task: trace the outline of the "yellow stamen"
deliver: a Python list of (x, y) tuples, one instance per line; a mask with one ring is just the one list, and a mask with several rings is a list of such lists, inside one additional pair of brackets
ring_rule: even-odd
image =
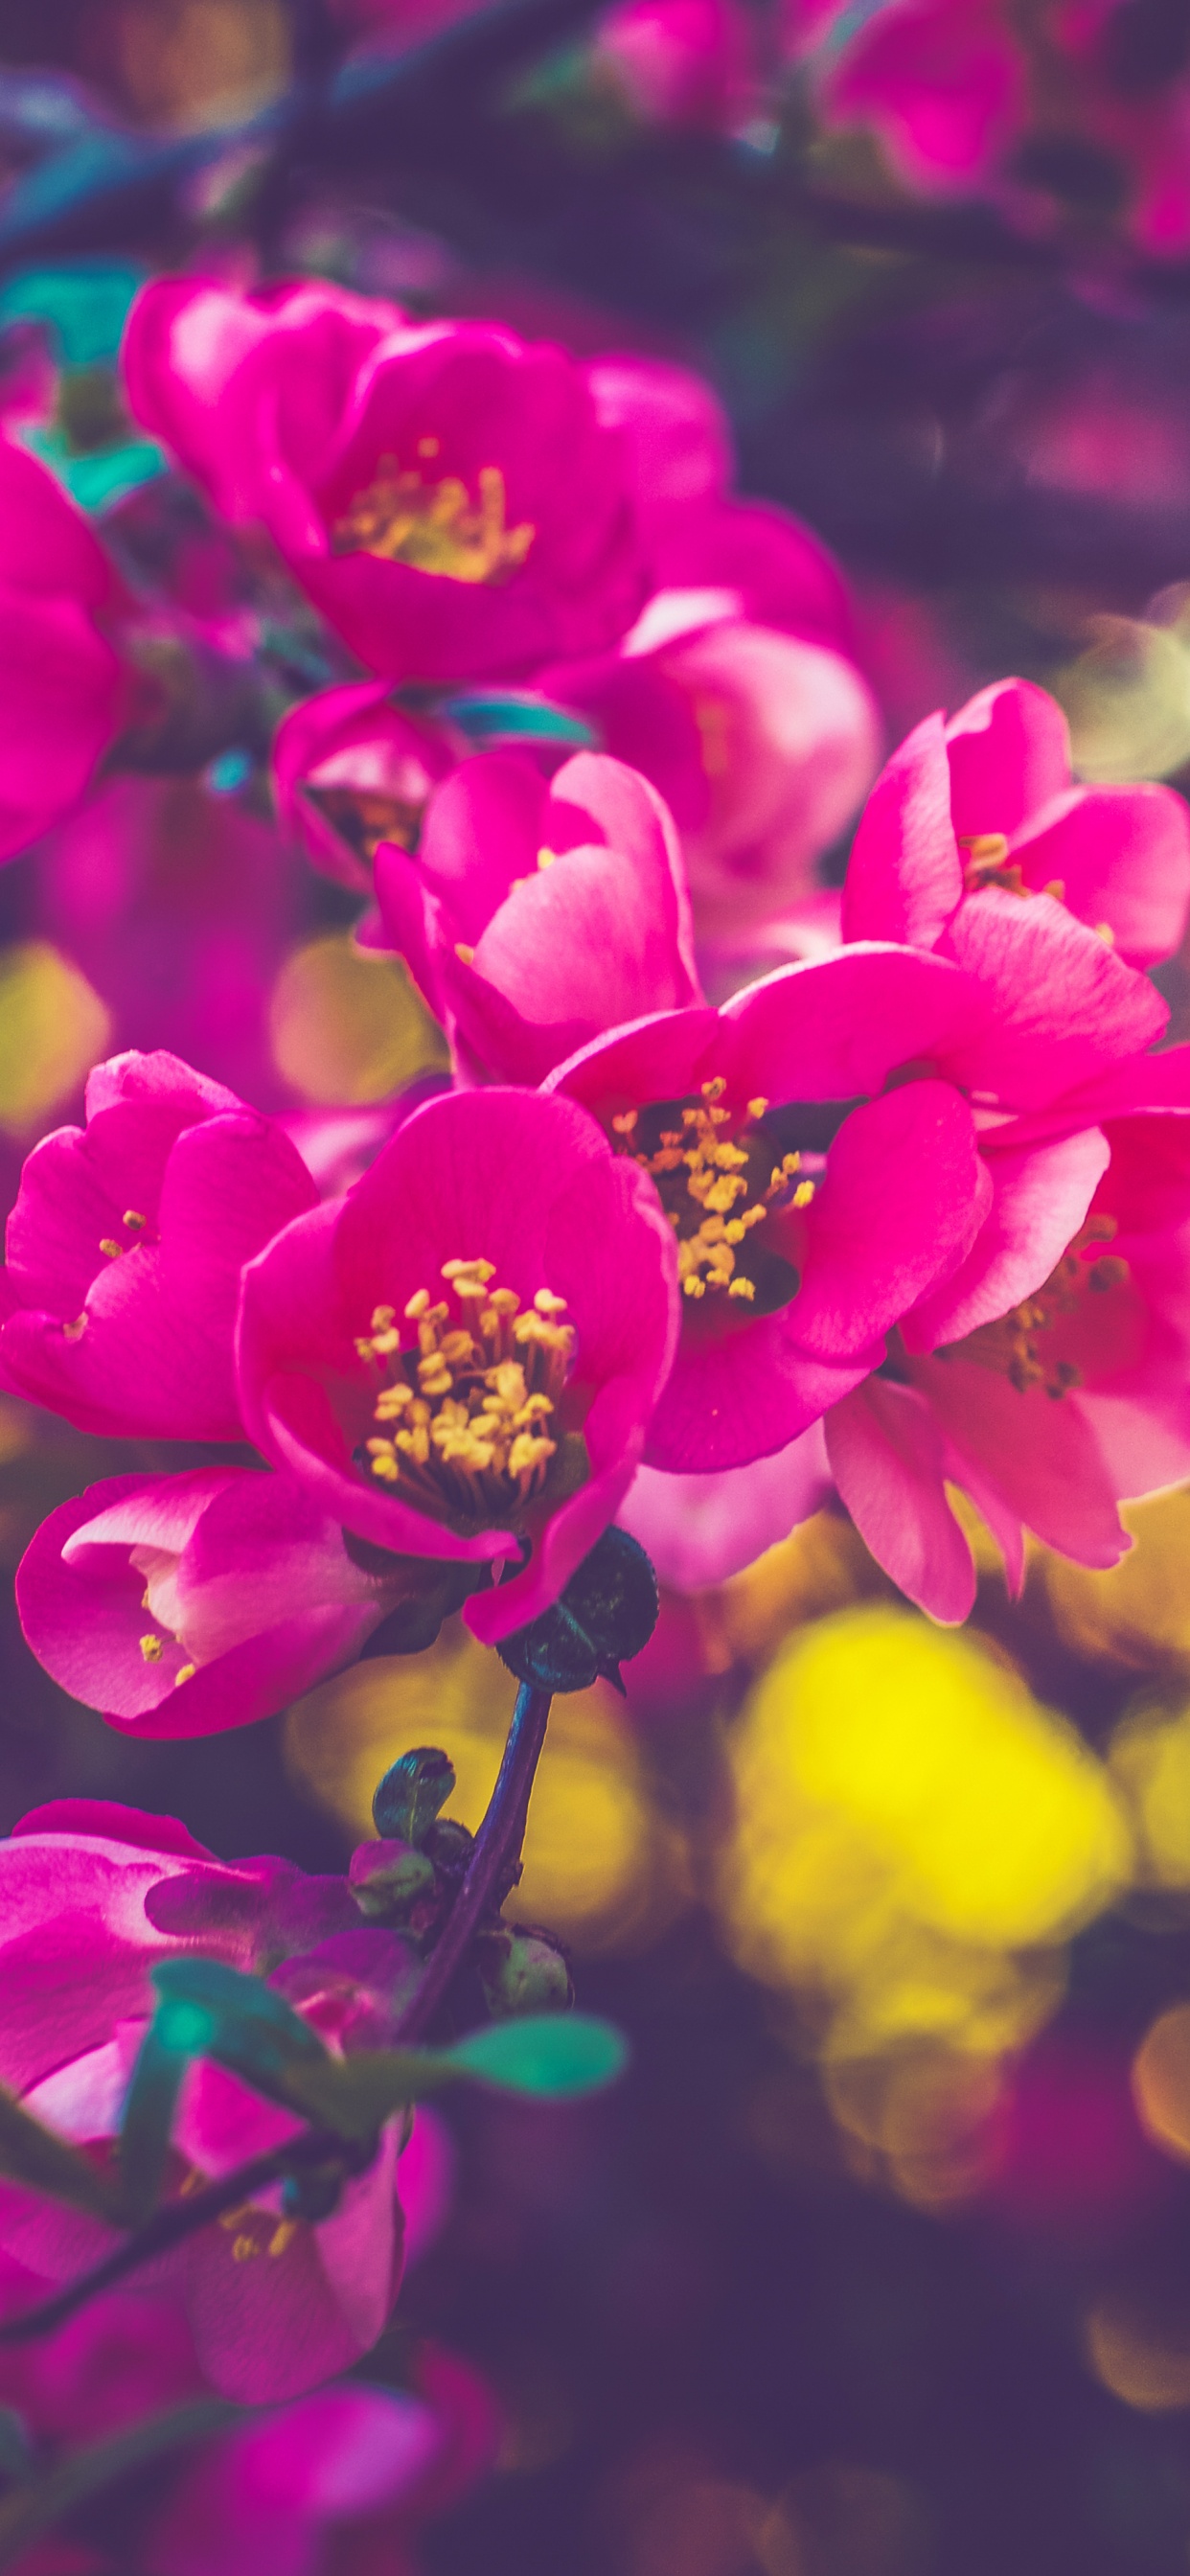
[(162, 1659), (164, 1648), (163, 1640), (153, 1632), (142, 1636), (139, 1641), (140, 1651), (146, 1664), (156, 1664)]
[(357, 1340), (357, 1350), (369, 1360), (382, 1355), (391, 1373), (376, 1394), (373, 1417), (380, 1430), (361, 1444), (369, 1475), (439, 1513), (445, 1507), (496, 1520), (538, 1491), (558, 1444), (552, 1427), (574, 1349), (574, 1328), (561, 1322), (567, 1302), (548, 1287), (540, 1288), (524, 1313), (517, 1292), (494, 1285), (494, 1264), (479, 1257), (443, 1263), (441, 1275), (464, 1311), (465, 1323), (454, 1322), (448, 1301), (431, 1304), (428, 1290), (418, 1290), (404, 1310), (416, 1334), (415, 1348), (400, 1349), (388, 1306), (373, 1310), (374, 1333)]
[(175, 1686), (179, 1686), (193, 1677), (197, 1669), (196, 1665), (192, 1662), (180, 1668), (175, 1677)]
[[(334, 530), (335, 552), (365, 551), (379, 559), (406, 564), (421, 571), (470, 585), (502, 583), (524, 564), (537, 532), (532, 522), (506, 527), (506, 494), (503, 474), (497, 466), (482, 467), (477, 476), (478, 504), (473, 506), (466, 484), (456, 476), (447, 476), (437, 483), (424, 483), (419, 470), (399, 470), (395, 456), (382, 457), (374, 482), (358, 493)], [(423, 457), (439, 452), (418, 444)]]

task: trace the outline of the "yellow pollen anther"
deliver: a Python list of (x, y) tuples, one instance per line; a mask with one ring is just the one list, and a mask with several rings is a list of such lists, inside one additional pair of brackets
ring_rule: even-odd
[(977, 1328), (961, 1342), (948, 1346), (947, 1355), (972, 1360), (1005, 1376), (1021, 1395), (1039, 1387), (1054, 1401), (1082, 1383), (1082, 1372), (1076, 1361), (1053, 1356), (1040, 1339), (1078, 1314), (1084, 1289), (1102, 1295), (1127, 1283), (1130, 1267), (1120, 1256), (1099, 1254), (1089, 1260), (1083, 1256), (1116, 1236), (1116, 1220), (1098, 1211), (1087, 1219), (1047, 1279), (1036, 1291), (998, 1320)]
[(638, 1124), (639, 1113), (635, 1108), (613, 1116), (611, 1122), (613, 1132), (622, 1136), (630, 1136)]
[(815, 1183), (809, 1179), (798, 1184), (793, 1193), (791, 1204), (795, 1209), (800, 1209), (809, 1205), (813, 1200), (815, 1193)]
[[(373, 1417), (380, 1430), (362, 1443), (361, 1459), (371, 1476), (440, 1516), (444, 1508), (498, 1522), (538, 1491), (558, 1445), (553, 1424), (576, 1341), (573, 1328), (558, 1321), (566, 1302), (547, 1287), (537, 1291), (532, 1308), (522, 1314), (516, 1291), (492, 1285), (495, 1265), (479, 1257), (443, 1263), (441, 1275), (463, 1308), (466, 1322), (453, 1322), (448, 1302), (431, 1303), (424, 1289), (409, 1300), (405, 1315), (416, 1331), (416, 1347), (400, 1349), (397, 1333), (387, 1326), (356, 1344), (366, 1358), (374, 1357), (381, 1341), (392, 1373), (376, 1395)], [(393, 1310), (376, 1308), (376, 1319)]]
[(769, 1106), (767, 1098), (759, 1096), (747, 1102), (747, 1115), (750, 1120), (758, 1121), (763, 1118)]
[[(478, 505), (473, 505), (465, 482), (450, 474), (437, 483), (424, 483), (419, 470), (401, 470), (392, 455), (381, 458), (375, 480), (358, 494), (333, 530), (335, 552), (357, 551), (470, 585), (499, 583), (507, 579), (524, 564), (537, 532), (533, 522), (507, 528), (505, 478), (497, 466), (482, 467), (477, 475)], [(418, 453), (426, 458), (439, 452), (419, 443)]]
[(192, 1662), (180, 1668), (175, 1677), (175, 1686), (179, 1686), (193, 1677), (197, 1669), (196, 1665)]
[(128, 1209), (123, 1213), (122, 1222), (125, 1227), (135, 1233), (144, 1230), (147, 1224), (147, 1219), (144, 1214), (133, 1209)]
[(125, 1247), (113, 1239), (109, 1238), (100, 1239), (99, 1249), (109, 1260), (121, 1257)]
[(460, 962), (469, 967), (474, 963), (475, 951), (474, 947), (458, 941), (455, 945), (455, 953)]
[(164, 1650), (163, 1640), (155, 1634), (149, 1633), (139, 1639), (140, 1651), (145, 1664), (157, 1664), (162, 1658)]
[(554, 864), (559, 854), (551, 849), (543, 846), (539, 851), (537, 857), (537, 867), (539, 871), (544, 871)]
[[(738, 1270), (737, 1251), (753, 1228), (764, 1221), (776, 1202), (799, 1210), (810, 1204), (815, 1186), (811, 1181), (790, 1189), (802, 1157), (792, 1151), (771, 1167), (767, 1189), (756, 1168), (763, 1139), (749, 1132), (767, 1114), (769, 1099), (759, 1095), (747, 1101), (743, 1114), (725, 1105), (726, 1078), (716, 1077), (701, 1084), (698, 1100), (673, 1105), (682, 1125), (660, 1129), (655, 1151), (636, 1151), (635, 1158), (658, 1184), (663, 1206), (678, 1238), (679, 1281), (684, 1297), (699, 1301), (710, 1290), (724, 1290), (741, 1302), (755, 1302), (757, 1281)], [(632, 1148), (641, 1116), (636, 1109), (613, 1116), (610, 1128)], [(774, 1251), (796, 1290), (797, 1270), (774, 1245)], [(780, 1275), (769, 1268), (770, 1281)]]
[(64, 1338), (70, 1341), (77, 1341), (86, 1329), (88, 1320), (87, 1314), (85, 1310), (71, 1322), (64, 1324), (62, 1328)]
[(1008, 856), (1008, 839), (1002, 832), (993, 832), (958, 837), (958, 847), (968, 852), (971, 861), (976, 865), (985, 864), (1000, 866)]

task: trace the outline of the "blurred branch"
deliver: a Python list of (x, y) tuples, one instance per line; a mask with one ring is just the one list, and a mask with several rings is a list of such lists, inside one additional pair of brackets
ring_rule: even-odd
[(398, 2026), (394, 2044), (399, 2047), (424, 2034), (446, 1997), (470, 1947), (474, 1933), (486, 1913), (497, 1910), (516, 1878), (533, 1781), (544, 1740), (553, 1694), (521, 1684), (498, 1776), (464, 1877), (422, 1979)]

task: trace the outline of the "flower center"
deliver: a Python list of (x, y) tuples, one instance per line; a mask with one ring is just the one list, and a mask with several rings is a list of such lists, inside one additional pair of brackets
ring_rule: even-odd
[[(531, 522), (507, 529), (504, 475), (497, 466), (479, 469), (477, 505), (460, 477), (447, 476), (435, 483), (425, 481), (419, 468), (400, 469), (394, 456), (382, 457), (375, 479), (356, 495), (334, 528), (333, 539), (336, 553), (360, 551), (467, 584), (502, 583), (524, 563), (537, 532)], [(419, 443), (420, 456), (437, 454), (439, 441), (427, 438)]]
[[(1009, 861), (1007, 836), (997, 832), (958, 837), (958, 848), (966, 854), (963, 875), (964, 892), (971, 893), (993, 886), (1023, 898), (1029, 897), (1035, 890), (1025, 884), (1021, 865)], [(1059, 902), (1065, 902), (1064, 881), (1054, 880), (1038, 890)]]
[(939, 1356), (963, 1356), (1004, 1375), (1021, 1394), (1038, 1385), (1055, 1401), (1083, 1381), (1078, 1365), (1045, 1349), (1041, 1338), (1080, 1310), (1085, 1293), (1104, 1295), (1128, 1280), (1128, 1265), (1120, 1256), (1099, 1254), (1095, 1247), (1110, 1242), (1118, 1231), (1115, 1219), (1100, 1213), (1087, 1220), (1043, 1285), (1001, 1319), (978, 1328)]
[(755, 1243), (755, 1232), (773, 1212), (804, 1209), (814, 1197), (816, 1181), (801, 1174), (807, 1159), (821, 1169), (825, 1158), (788, 1151), (777, 1158), (761, 1124), (769, 1105), (763, 1098), (749, 1101), (743, 1119), (723, 1106), (724, 1079), (718, 1077), (703, 1084), (698, 1098), (628, 1111), (611, 1119), (614, 1134), (654, 1180), (678, 1242), (679, 1277), (684, 1299), (698, 1301), (716, 1292), (752, 1307), (767, 1312), (789, 1301), (800, 1283), (797, 1268), (780, 1253)]
[(357, 856), (370, 865), (381, 843), (391, 843), (411, 852), (417, 847), (429, 787), (420, 797), (405, 799), (398, 796), (340, 786), (320, 787), (307, 784), (304, 791)]
[(384, 1375), (373, 1408), (379, 1431), (364, 1442), (359, 1461), (377, 1481), (399, 1489), (407, 1499), (441, 1519), (445, 1511), (497, 1523), (540, 1491), (559, 1446), (557, 1410), (575, 1348), (574, 1328), (559, 1321), (567, 1302), (543, 1286), (525, 1312), (515, 1291), (492, 1286), (493, 1264), (478, 1259), (448, 1261), (441, 1268), (463, 1318), (455, 1321), (448, 1300), (432, 1303), (428, 1289), (418, 1289), (403, 1311), (416, 1339), (404, 1350), (394, 1307), (376, 1307), (368, 1334), (356, 1340), (357, 1352)]

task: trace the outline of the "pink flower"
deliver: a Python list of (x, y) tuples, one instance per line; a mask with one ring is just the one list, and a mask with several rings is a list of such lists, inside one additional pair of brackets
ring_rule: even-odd
[(880, 8), (853, 12), (843, 0), (786, 0), (786, 54), (811, 63), (819, 109), (831, 127), (867, 122), (877, 133), (895, 170), (910, 186), (958, 193), (976, 186), (1005, 154), (1025, 119), (1025, 61), (997, 0), (968, 0), (957, 10), (951, 0), (887, 0)]
[(17, 1572), (17, 1600), (25, 1636), (45, 1668), (73, 1696), (139, 1736), (180, 1737), (218, 1732), (268, 1715), (357, 1657), (384, 1618), (414, 1589), (400, 1565), (373, 1571), (352, 1557), (340, 1525), (291, 1477), (223, 1466), (180, 1475), (114, 1478), (61, 1505), (39, 1528)]
[(619, 0), (599, 24), (594, 51), (595, 67), (610, 70), (640, 117), (667, 125), (733, 133), (741, 132), (758, 109), (759, 97), (752, 34), (747, 16), (736, 0)]
[(462, 1076), (533, 1082), (609, 1026), (652, 1010), (679, 1006), (698, 998), (685, 882), (669, 814), (648, 782), (615, 760), (583, 753), (566, 763), (548, 787), (528, 761), (493, 753), (469, 760), (432, 798), (416, 858), (389, 844), (376, 854), (375, 881), (385, 938), (406, 957), (433, 1014), (446, 1026)]
[(125, 353), (131, 404), (142, 422), (172, 443), (220, 506), (265, 523), (296, 579), (363, 661), (386, 677), (426, 682), (528, 670), (546, 658), (595, 650), (630, 624), (645, 591), (620, 436), (600, 423), (582, 369), (562, 351), (478, 321), (402, 325), (387, 307), (354, 307), (349, 325), (333, 300), (280, 294), (267, 312), (192, 282), (163, 281), (145, 288), (130, 315)]
[(581, 1099), (655, 1179), (678, 1239), (684, 1327), (677, 1360), (651, 1424), (644, 1464), (677, 1474), (737, 1468), (781, 1450), (883, 1363), (889, 1330), (933, 1294), (944, 1312), (946, 1282), (959, 1278), (965, 1298), (999, 1295), (1001, 1311), (1047, 1276), (1087, 1207), (1100, 1170), (1093, 1152), (1074, 1158), (1061, 1195), (1035, 1189), (1029, 1153), (996, 1192), (970, 1096), (1008, 1108), (1039, 1106), (1138, 1054), (1163, 1024), (1164, 1010), (1148, 985), (1072, 924), (1069, 935), (1029, 950), (986, 940), (973, 969), (907, 949), (870, 944), (776, 973), (714, 1011), (706, 1007), (645, 1018), (594, 1043), (549, 1077), (547, 1087)]
[(156, 278), (140, 291), (128, 315), (122, 357), (128, 401), (134, 416), (164, 442), (207, 492), (217, 513), (240, 525), (262, 516), (261, 484), (277, 468), (274, 452), (261, 441), (261, 414), (270, 413), (272, 434), (284, 452), (292, 444), (321, 462), (333, 449), (361, 367), (381, 341), (404, 324), (400, 309), (380, 300), (362, 298), (325, 281), (275, 284), (248, 295), (230, 293), (217, 281), (181, 276)]
[[(244, 1272), (238, 1371), (246, 1426), (265, 1455), (304, 1484), (323, 1510), (373, 1550), (431, 1561), (465, 1593), (469, 1625), (489, 1642), (530, 1621), (554, 1599), (615, 1514), (642, 1454), (647, 1423), (670, 1366), (678, 1321), (673, 1237), (649, 1182), (615, 1153), (587, 1114), (570, 1102), (492, 1088), (430, 1101), (406, 1122), (343, 1201), (296, 1220)], [(475, 1590), (501, 1571), (500, 1589)]]
[[(117, 2132), (127, 2081), (155, 1999), (147, 1975), (153, 1961), (194, 1949), (241, 1967), (264, 1971), (331, 2044), (347, 2050), (388, 2041), (417, 1969), (400, 1935), (361, 1924), (343, 1879), (311, 1879), (284, 1860), (220, 1863), (172, 1820), (87, 1801), (67, 1801), (33, 1812), (0, 1849), (0, 1952), (6, 1971), (0, 2018), (0, 2068), (31, 2111), (61, 2135), (102, 2151)], [(404, 2191), (412, 2221), (425, 2199), (441, 2207), (440, 2152), (431, 2122), (410, 2165), (400, 2158), (399, 2123), (391, 2122), (370, 2168), (346, 2184), (335, 2211), (317, 2223), (281, 2214), (275, 2189), (161, 2258), (155, 2276), (182, 2295), (201, 2370), (221, 2392), (252, 2404), (296, 2395), (371, 2348), (388, 2319), (401, 2275)], [(217, 2065), (202, 2060), (186, 2074), (175, 2133), (175, 2180), (218, 2177), (297, 2132), (301, 2123)], [(0, 2245), (42, 2283), (69, 2279), (112, 2248), (111, 2230), (76, 2211), (5, 2182), (0, 2185)]]
[[(996, 1242), (1010, 1197), (1034, 1202), (1035, 1256), (1025, 1267), (992, 1258), (978, 1284), (958, 1270), (945, 1292), (908, 1317), (884, 1376), (874, 1376), (827, 1417), (827, 1453), (838, 1487), (871, 1551), (908, 1594), (942, 1620), (964, 1618), (975, 1594), (970, 1549), (946, 1499), (947, 1480), (968, 1492), (1003, 1551), (1012, 1590), (1022, 1582), (1024, 1529), (1082, 1564), (1110, 1567), (1129, 1546), (1116, 1503), (1184, 1479), (1190, 1467), (1190, 1123), (1186, 1112), (1188, 1051), (1182, 1048), (1138, 1070), (1170, 1107), (1132, 1107), (1120, 1086), (1093, 1087), (1044, 1118), (1006, 1122), (983, 1138), (996, 1203), (984, 1232)], [(1043, 1230), (1062, 1244), (1044, 1267), (1036, 1256)]]
[(120, 1056), (96, 1068), (87, 1082), (85, 1129), (64, 1128), (43, 1140), (28, 1158), (7, 1232), (7, 1262), (1, 1285), (0, 1366), (8, 1384), (89, 1431), (198, 1439), (242, 1438), (233, 1372), (232, 1338), (241, 1266), (282, 1226), (317, 1200), (315, 1184), (280, 1127), (170, 1055)]
[(1190, 819), (1183, 798), (1161, 784), (1076, 786), (1071, 779), (1069, 737), (1063, 712), (1044, 691), (1012, 678), (983, 690), (947, 723), (939, 713), (923, 720), (894, 754), (874, 788), (856, 834), (844, 892), (843, 931), (845, 939), (892, 939), (949, 954), (976, 969), (985, 952), (1034, 949), (1041, 936), (1063, 936), (1057, 905), (1104, 937), (1131, 966), (1145, 967), (1167, 957), (1180, 943), (1190, 902)]
[(735, 593), (707, 592), (677, 589), (659, 594), (615, 654), (542, 672), (543, 693), (593, 720), (608, 750), (643, 773), (663, 795), (677, 825), (698, 939), (707, 949), (710, 972), (724, 949), (756, 946), (756, 933), (814, 893), (814, 862), (846, 826), (871, 782), (880, 750), (879, 723), (872, 695), (851, 658), (826, 644), (730, 613)]
[(303, 842), (314, 865), (353, 889), (370, 894), (374, 853), (381, 842), (414, 848), (429, 796), (455, 765), (456, 755), (443, 729), (413, 718), (390, 703), (388, 682), (368, 681), (327, 690), (294, 706), (279, 727), (273, 747), (273, 768), (279, 818)]
[(15, 856), (78, 802), (119, 729), (125, 693), (121, 665), (101, 626), (115, 606), (117, 584), (87, 523), (46, 468), (7, 439), (0, 438), (0, 705), (0, 861)]

